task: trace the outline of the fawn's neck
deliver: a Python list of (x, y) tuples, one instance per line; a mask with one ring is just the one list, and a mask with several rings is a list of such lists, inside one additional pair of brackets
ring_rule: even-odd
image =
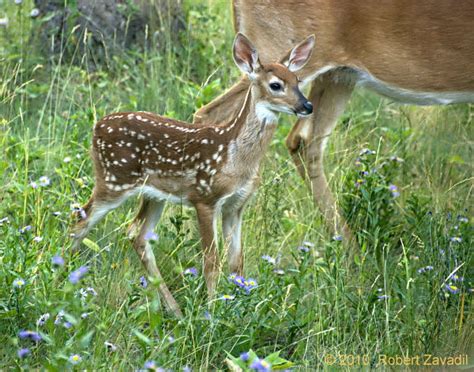
[(247, 95), (242, 108), (235, 119), (226, 126), (231, 129), (231, 133), (229, 145), (233, 151), (231, 155), (234, 161), (242, 162), (249, 168), (257, 167), (269, 144), (276, 127), (277, 119), (277, 115), (269, 110), (262, 101), (257, 88), (252, 86), (247, 90)]

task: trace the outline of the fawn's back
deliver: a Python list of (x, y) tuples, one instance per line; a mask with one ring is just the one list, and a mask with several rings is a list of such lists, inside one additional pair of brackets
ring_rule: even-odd
[[(171, 201), (191, 202), (197, 198), (213, 197), (230, 192), (230, 184), (226, 185), (225, 178), (232, 178), (240, 176), (237, 171), (227, 173), (225, 177), (219, 176), (229, 159), (229, 148), (235, 146), (235, 125), (195, 127), (186, 123), (145, 112), (124, 112), (106, 116), (95, 125), (92, 151), (96, 169), (96, 187), (100, 190), (112, 193), (121, 193), (139, 186), (146, 192), (162, 193)], [(146, 189), (147, 184), (157, 190)]]

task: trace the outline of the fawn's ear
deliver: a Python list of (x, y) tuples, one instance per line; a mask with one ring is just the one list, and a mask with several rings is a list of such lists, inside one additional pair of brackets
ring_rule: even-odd
[(301, 69), (309, 60), (312, 54), (313, 49), (315, 44), (315, 35), (310, 35), (310, 36), (293, 48), (282, 60), (282, 64), (288, 67), (289, 71), (295, 72)]
[(252, 75), (260, 70), (261, 66), (258, 56), (258, 53), (256, 49), (247, 37), (240, 33), (237, 33), (234, 41), (233, 48), (233, 57), (236, 64), (242, 72), (246, 73), (252, 79)]

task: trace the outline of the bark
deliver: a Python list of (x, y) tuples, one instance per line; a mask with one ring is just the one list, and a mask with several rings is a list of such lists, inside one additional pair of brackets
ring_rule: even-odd
[(38, 39), (41, 50), (52, 56), (61, 55), (66, 58), (81, 57), (86, 51), (90, 52), (95, 62), (100, 63), (119, 51), (131, 47), (148, 47), (151, 43), (159, 45), (171, 37), (175, 42), (180, 30), (184, 29), (184, 21), (181, 0), (82, 0), (68, 1), (66, 6), (64, 0), (34, 0), (36, 7), (39, 11), (39, 29), (34, 36)]

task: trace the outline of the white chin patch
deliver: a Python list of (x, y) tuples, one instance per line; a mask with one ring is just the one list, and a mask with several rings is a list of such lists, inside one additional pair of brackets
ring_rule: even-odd
[(268, 124), (275, 123), (277, 120), (277, 115), (270, 109), (270, 105), (265, 102), (261, 102), (256, 104), (256, 115), (259, 122)]

